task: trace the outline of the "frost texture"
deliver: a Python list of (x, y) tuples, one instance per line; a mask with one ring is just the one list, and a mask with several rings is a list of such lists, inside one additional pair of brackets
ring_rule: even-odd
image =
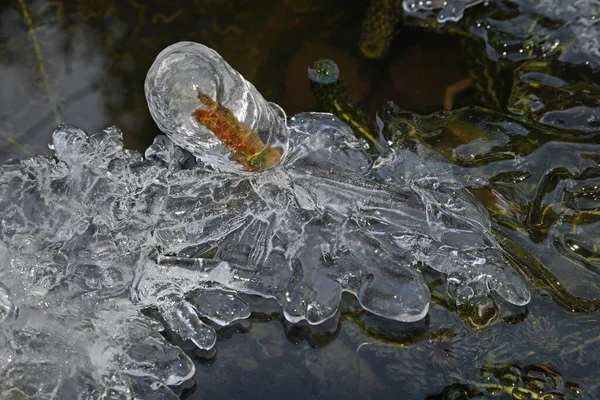
[(437, 17), (438, 22), (443, 23), (450, 21), (451, 22), (459, 21), (463, 17), (465, 9), (484, 2), (484, 0), (403, 0), (403, 9), (409, 14), (418, 14), (423, 11), (439, 10)]
[[(205, 350), (215, 346), (215, 328), (249, 316), (250, 308), (236, 293), (249, 293), (278, 300), (288, 321), (318, 324), (335, 315), (343, 290), (355, 294), (364, 308), (382, 317), (409, 322), (425, 317), (431, 296), (416, 265), (421, 261), (449, 275), (449, 293), (460, 304), (494, 290), (510, 303), (524, 305), (531, 299), (524, 283), (505, 260), (501, 250), (490, 234), (487, 215), (463, 188), (467, 177), (434, 154), (392, 148), (374, 163), (346, 125), (329, 114), (305, 113), (288, 120), (286, 129), (270, 136), (269, 144), (285, 143), (289, 134), (289, 146), (279, 166), (250, 174), (218, 160), (201, 143), (210, 142), (201, 126), (165, 130), (171, 139), (160, 135), (144, 155), (122, 148), (122, 132), (113, 127), (90, 136), (74, 126), (60, 125), (51, 138), (56, 157), (40, 156), (0, 167), (0, 388), (1, 398), (162, 398), (175, 396), (166, 385), (176, 385), (194, 374), (194, 366), (180, 349), (169, 344), (160, 335), (163, 325), (141, 314), (146, 307), (157, 311), (167, 328)], [(193, 54), (211, 54), (214, 78), (219, 81), (221, 72), (234, 76), (232, 88), (247, 88), (257, 103), (277, 111), (215, 53), (200, 45), (186, 44)], [(159, 85), (149, 104), (155, 117), (186, 116), (159, 93), (177, 94)], [(152, 75), (148, 79), (184, 87), (200, 83), (183, 74), (164, 80)], [(193, 69), (198, 59), (183, 57), (178, 61)], [(251, 127), (261, 116), (260, 108), (245, 121)], [(272, 125), (286, 124), (282, 114), (273, 113)], [(249, 92), (228, 92), (233, 102)], [(160, 126), (181, 126), (169, 121), (158, 121)], [(195, 160), (173, 142), (195, 153)], [(170, 73), (154, 66), (150, 73)]]

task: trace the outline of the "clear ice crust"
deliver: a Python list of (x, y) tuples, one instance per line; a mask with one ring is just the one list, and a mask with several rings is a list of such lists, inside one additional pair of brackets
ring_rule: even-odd
[[(365, 309), (386, 318), (407, 322), (420, 320), (427, 314), (431, 295), (417, 266), (421, 262), (448, 275), (448, 293), (459, 305), (494, 291), (510, 303), (523, 306), (531, 298), (525, 283), (506, 261), (501, 249), (490, 233), (489, 217), (464, 188), (478, 179), (451, 165), (433, 151), (417, 153), (394, 145), (374, 161), (349, 127), (330, 114), (302, 113), (287, 120), (279, 107), (267, 101), (214, 51), (197, 43), (182, 42), (163, 50), (151, 68), (146, 81), (146, 94), (152, 116), (167, 135), (157, 137), (144, 154), (122, 148), (122, 132), (114, 126), (90, 136), (75, 126), (60, 124), (51, 137), (55, 157), (38, 156), (27, 160), (8, 162), (0, 167), (0, 397), (24, 395), (28, 398), (175, 398), (168, 385), (176, 385), (194, 375), (194, 365), (179, 348), (168, 343), (159, 333), (165, 327), (204, 350), (215, 346), (215, 328), (249, 316), (252, 309), (237, 295), (242, 293), (277, 299), (287, 321), (319, 324), (336, 314), (343, 291), (353, 293)], [(270, 169), (248, 173), (232, 159), (228, 149), (190, 114), (202, 106), (196, 94), (199, 89), (227, 107), (240, 121), (257, 132), (263, 141), (282, 152), (281, 162)], [(140, 313), (151, 308), (161, 316), (160, 323)]]
[(417, 14), (423, 11), (439, 10), (437, 17), (438, 22), (442, 23), (459, 21), (464, 15), (465, 9), (485, 2), (485, 0), (403, 0), (403, 8), (407, 14)]

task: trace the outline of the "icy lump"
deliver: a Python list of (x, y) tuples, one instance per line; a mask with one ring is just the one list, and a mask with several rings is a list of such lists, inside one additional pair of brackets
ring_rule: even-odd
[[(193, 244), (197, 248), (216, 249), (212, 257), (171, 257), (167, 267), (145, 285), (148, 291), (167, 276), (187, 293), (199, 282), (211, 281), (226, 289), (278, 299), (288, 321), (318, 324), (335, 315), (342, 291), (354, 293), (366, 309), (386, 318), (403, 321), (414, 321), (424, 317), (428, 309), (430, 294), (417, 268), (417, 262), (423, 262), (451, 276), (451, 294), (460, 304), (494, 290), (511, 303), (526, 304), (529, 300), (527, 289), (503, 258), (500, 249), (489, 233), (487, 217), (465, 194), (458, 178), (452, 178), (449, 165), (435, 166), (403, 150), (391, 150), (373, 164), (362, 146), (347, 126), (328, 114), (300, 114), (287, 122), (287, 130), (279, 130), (284, 118), (279, 108), (265, 101), (259, 93), (212, 50), (196, 43), (182, 42), (164, 49), (151, 68), (146, 81), (146, 94), (152, 115), (173, 141), (194, 154), (200, 162), (194, 172), (203, 174), (192, 188), (187, 182), (166, 200), (165, 226), (157, 229), (156, 236), (167, 254), (176, 254)], [(253, 173), (223, 167), (212, 154), (226, 154), (225, 146), (214, 141), (206, 127), (191, 117), (195, 108), (202, 108), (201, 101), (192, 101), (199, 91), (212, 96), (224, 105), (246, 125), (261, 132), (267, 143), (285, 149), (286, 137), (289, 133), (289, 148), (278, 167)], [(180, 192), (197, 204), (191, 210), (181, 197)], [(264, 125), (273, 126), (275, 130), (264, 134)], [(428, 169), (440, 171), (438, 175), (428, 173)]]
[[(184, 43), (165, 49), (149, 72), (146, 89), (152, 114), (168, 136), (159, 136), (143, 155), (122, 147), (122, 133), (114, 126), (91, 136), (71, 125), (60, 125), (51, 138), (56, 157), (40, 156), (0, 167), (0, 368), (2, 397), (71, 398), (83, 392), (91, 397), (144, 398), (175, 396), (166, 385), (175, 385), (193, 376), (193, 364), (180, 349), (167, 343), (159, 333), (164, 326), (203, 350), (215, 346), (215, 328), (249, 316), (251, 309), (237, 294), (246, 293), (277, 299), (287, 320), (319, 324), (336, 314), (343, 290), (355, 294), (364, 308), (382, 317), (409, 322), (425, 317), (431, 296), (416, 265), (422, 262), (449, 275), (449, 294), (460, 304), (495, 291), (512, 304), (526, 304), (530, 297), (524, 283), (506, 262), (499, 247), (489, 233), (488, 218), (463, 190), (462, 179), (447, 163), (402, 149), (391, 149), (374, 163), (348, 127), (330, 114), (300, 114), (286, 121), (282, 111), (262, 98), (258, 92), (213, 51), (199, 44)], [(190, 115), (204, 106), (197, 94), (199, 90), (229, 108), (236, 118), (257, 133), (265, 144), (281, 152), (280, 164), (252, 173), (236, 164), (230, 150)], [(161, 317), (162, 324), (142, 315), (143, 309), (151, 309)]]
[(448, 21), (453, 22), (459, 21), (463, 17), (465, 9), (484, 2), (486, 0), (403, 0), (403, 7), (407, 14), (418, 14), (424, 11), (439, 10), (437, 17), (438, 22), (443, 23)]
[(159, 333), (163, 329), (159, 323), (142, 315), (139, 308), (132, 304), (129, 293), (137, 271), (143, 269), (146, 262), (144, 244), (151, 235), (146, 229), (152, 222), (151, 216), (135, 212), (135, 186), (125, 178), (120, 183), (120, 177), (129, 174), (122, 166), (134, 166), (143, 160), (139, 153), (123, 150), (121, 132), (114, 127), (88, 137), (82, 130), (64, 124), (52, 135), (56, 158), (41, 156), (19, 162), (7, 163), (0, 168), (0, 316), (0, 398), (58, 399), (71, 398), (177, 398), (166, 385), (177, 385), (193, 376), (195, 366), (182, 350), (169, 344)]

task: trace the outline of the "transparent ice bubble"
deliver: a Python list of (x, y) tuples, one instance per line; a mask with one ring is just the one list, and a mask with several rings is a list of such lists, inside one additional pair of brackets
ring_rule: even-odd
[(202, 162), (222, 171), (242, 170), (242, 166), (236, 161), (221, 140), (192, 114), (197, 110), (207, 110), (208, 106), (199, 99), (199, 92), (203, 93), (229, 110), (241, 124), (257, 133), (263, 143), (282, 152), (286, 151), (288, 140), (285, 125), (285, 113), (278, 105), (266, 101), (251, 83), (246, 80), (235, 70), (215, 51), (201, 44), (190, 42), (179, 42), (168, 47), (159, 54), (148, 72), (145, 83), (145, 92), (150, 112), (159, 128), (169, 136), (175, 143), (198, 157)]

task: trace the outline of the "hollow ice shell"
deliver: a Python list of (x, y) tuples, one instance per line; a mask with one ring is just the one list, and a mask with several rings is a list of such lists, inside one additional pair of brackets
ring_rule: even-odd
[(258, 133), (263, 142), (283, 151), (287, 148), (287, 132), (285, 128), (285, 113), (278, 105), (267, 102), (251, 83), (247, 81), (235, 70), (215, 51), (203, 45), (192, 42), (179, 42), (164, 49), (158, 56), (148, 72), (145, 83), (145, 92), (151, 115), (161, 130), (167, 134), (176, 144), (196, 155), (204, 162), (220, 170), (241, 170), (241, 165), (234, 161), (231, 155), (211, 131), (197, 121), (191, 114), (198, 108), (207, 108), (199, 101), (198, 92), (200, 90), (230, 110), (241, 123)]
[(484, 2), (486, 0), (407, 0), (403, 0), (403, 9), (409, 14), (418, 14), (423, 11), (439, 10), (437, 18), (440, 23), (460, 21), (459, 20), (463, 17), (465, 9)]
[[(481, 184), (481, 177), (471, 175), (468, 170), (448, 164), (439, 153), (417, 142), (412, 144), (413, 150), (400, 149), (394, 150), (380, 158), (370, 173), (397, 185), (405, 185), (417, 194), (422, 203), (420, 217), (425, 221), (426, 229), (424, 235), (418, 235), (393, 233), (397, 245), (415, 250), (414, 260), (422, 262), (439, 271), (448, 275), (448, 293), (459, 304), (465, 303), (474, 297), (480, 297), (491, 291), (495, 291), (508, 302), (517, 305), (526, 305), (530, 300), (530, 294), (526, 284), (521, 277), (507, 262), (500, 246), (491, 234), (490, 222), (486, 211), (464, 187), (467, 183), (471, 186)], [(385, 226), (386, 232), (390, 232), (389, 226)]]

